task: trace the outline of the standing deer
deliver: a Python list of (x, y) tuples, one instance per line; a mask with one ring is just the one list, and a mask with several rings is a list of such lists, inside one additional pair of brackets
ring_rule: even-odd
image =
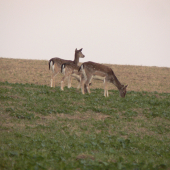
[[(64, 63), (72, 63), (76, 65), (78, 65), (79, 61), (79, 58), (83, 58), (85, 57), (82, 52), (82, 48), (79, 50), (76, 49), (75, 52), (75, 56), (74, 61), (70, 60), (66, 60), (59, 58), (51, 58), (49, 61), (49, 70), (52, 70), (51, 81), (51, 87), (54, 87), (52, 86), (56, 87), (55, 86), (54, 79), (57, 74), (61, 72), (61, 65)], [(70, 78), (69, 76), (68, 81), (68, 88), (70, 88), (71, 87)]]
[[(81, 73), (79, 71), (79, 66), (73, 63), (64, 63), (63, 65), (62, 63), (61, 69), (61, 73), (65, 74), (64, 75), (61, 81), (61, 90), (64, 90), (64, 80), (68, 77), (70, 77), (70, 81), (72, 76), (73, 77), (75, 77), (78, 81), (79, 83), (81, 80)], [(81, 87), (80, 86), (80, 82), (78, 86), (77, 88)]]
[(84, 94), (84, 86), (88, 92), (89, 94), (90, 92), (89, 83), (91, 82), (93, 78), (95, 79), (99, 79), (104, 81), (104, 96), (107, 97), (109, 96), (108, 89), (108, 82), (112, 83), (118, 88), (120, 96), (124, 98), (126, 94), (126, 89), (128, 85), (125, 86), (121, 84), (115, 75), (112, 69), (104, 65), (92, 62), (88, 61), (90, 62), (86, 62), (81, 65), (79, 71), (80, 71), (82, 75), (81, 86), (82, 94)]

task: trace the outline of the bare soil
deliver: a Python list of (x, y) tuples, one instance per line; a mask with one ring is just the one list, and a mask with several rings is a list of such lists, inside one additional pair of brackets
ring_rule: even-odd
[[(128, 84), (128, 86), (127, 90), (132, 91), (147, 91), (151, 92), (155, 91), (159, 92), (170, 93), (170, 68), (162, 67), (135, 66), (127, 65), (112, 65), (104, 64), (112, 68), (115, 74), (119, 80), (122, 84)], [(39, 85), (45, 85), (50, 86), (51, 72), (49, 69), (48, 62), (47, 60), (34, 60), (18, 59), (0, 58), (0, 81), (3, 82), (7, 81), (10, 83), (23, 83), (23, 84), (27, 83), (31, 84), (31, 83)], [(93, 80), (91, 88), (103, 88), (103, 84), (102, 81)], [(56, 86), (60, 86), (60, 82), (63, 75), (61, 74), (56, 76)], [(78, 83), (73, 77), (72, 87), (77, 87)], [(109, 89), (116, 89), (116, 88), (113, 84), (109, 84)], [(66, 80), (65, 85), (67, 85), (67, 81)]]

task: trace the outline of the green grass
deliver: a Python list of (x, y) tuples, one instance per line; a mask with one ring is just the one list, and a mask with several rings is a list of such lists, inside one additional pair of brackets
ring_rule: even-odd
[(53, 88), (46, 86), (40, 86), (32, 84), (11, 84), (7, 82), (3, 83), (1, 81), (0, 86), (0, 169), (70, 169), (94, 169), (118, 169), (122, 170), (129, 169), (140, 170), (151, 169), (166, 169), (170, 167), (170, 93), (159, 93), (155, 92), (151, 93), (145, 91), (141, 92), (128, 91), (126, 98), (120, 98), (118, 92), (114, 90), (110, 90), (110, 97), (106, 98), (103, 95), (103, 89), (93, 89), (91, 94), (82, 95), (79, 89), (70, 88), (72, 89), (65, 88), (65, 91), (61, 91), (59, 87)]

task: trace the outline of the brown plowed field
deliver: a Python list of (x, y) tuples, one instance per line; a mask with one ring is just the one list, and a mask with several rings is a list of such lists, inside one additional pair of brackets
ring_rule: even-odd
[[(160, 92), (170, 93), (170, 68), (162, 67), (151, 67), (141, 66), (121, 65), (107, 65), (112, 68), (115, 74), (119, 80), (122, 84), (128, 84), (128, 86), (127, 90), (132, 91), (147, 91), (151, 92), (155, 91)], [(4, 82), (7, 81), (10, 83), (31, 83), (41, 85), (46, 85), (50, 86), (51, 73), (49, 70), (48, 61), (46, 60), (34, 60), (16, 59), (0, 58), (0, 82)], [(93, 80), (91, 88), (103, 88), (103, 84), (102, 81), (99, 81)], [(63, 75), (61, 74), (56, 77), (56, 86), (60, 86), (60, 81)], [(77, 87), (78, 83), (77, 81), (73, 79), (72, 87)], [(115, 85), (110, 84), (108, 89), (116, 89)], [(67, 81), (66, 80), (65, 85), (67, 85)]]

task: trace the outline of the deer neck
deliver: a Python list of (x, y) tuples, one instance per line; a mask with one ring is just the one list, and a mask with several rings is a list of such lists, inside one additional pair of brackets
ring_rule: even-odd
[(122, 85), (121, 84), (115, 75), (113, 71), (112, 77), (111, 80), (111, 81), (118, 89), (119, 91), (122, 87)]
[(79, 57), (77, 53), (75, 53), (75, 57), (73, 63), (74, 61), (74, 64), (78, 65), (79, 61)]

